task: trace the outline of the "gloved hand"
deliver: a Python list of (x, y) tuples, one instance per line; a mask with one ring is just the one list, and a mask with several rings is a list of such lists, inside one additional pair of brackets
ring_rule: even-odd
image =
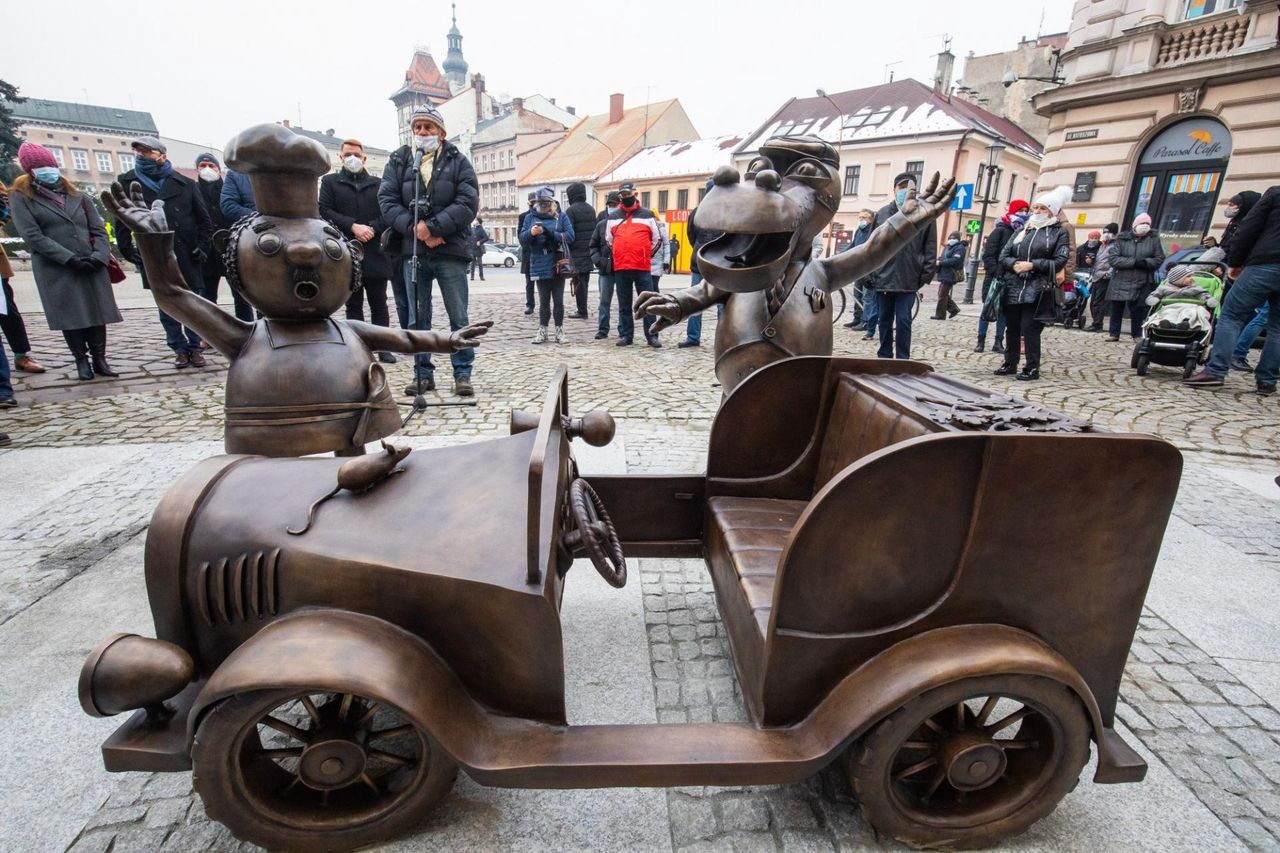
[(72, 269), (79, 272), (90, 273), (95, 272), (97, 268), (89, 256), (77, 256), (69, 259), (66, 265)]
[(94, 270), (105, 268), (108, 263), (95, 255), (87, 256)]

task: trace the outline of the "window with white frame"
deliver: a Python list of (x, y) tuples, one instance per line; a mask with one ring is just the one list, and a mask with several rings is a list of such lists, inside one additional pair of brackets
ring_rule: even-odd
[(89, 162), (88, 151), (80, 149), (72, 149), (72, 155), (74, 167), (77, 171), (89, 171)]
[(1195, 19), (1203, 16), (1238, 8), (1241, 4), (1241, 0), (1186, 0), (1184, 9), (1183, 20)]
[(135, 168), (135, 157), (132, 153), (118, 152), (117, 156), (119, 160), (121, 173), (127, 172)]
[(63, 151), (60, 147), (51, 147), (51, 151), (53, 152), (57, 163), (60, 168), (65, 168), (65, 163)]
[(109, 152), (96, 151), (95, 156), (97, 163), (97, 168), (100, 173), (110, 173), (113, 171), (112, 164), (112, 158)]

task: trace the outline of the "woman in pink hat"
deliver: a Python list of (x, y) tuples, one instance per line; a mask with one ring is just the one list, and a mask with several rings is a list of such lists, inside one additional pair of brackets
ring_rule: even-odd
[(43, 146), (25, 141), (18, 150), (19, 164), (25, 173), (14, 181), (10, 198), (13, 221), (32, 255), (33, 274), (49, 327), (62, 332), (75, 361), (77, 375), (80, 380), (118, 376), (106, 360), (106, 324), (122, 321), (108, 276), (109, 239), (95, 205), (63, 176), (53, 153)]
[(1125, 307), (1129, 308), (1131, 337), (1135, 340), (1141, 337), (1142, 326), (1147, 314), (1146, 297), (1156, 288), (1155, 274), (1163, 262), (1165, 255), (1159, 235), (1153, 228), (1151, 217), (1144, 212), (1134, 219), (1131, 229), (1120, 233), (1113, 242), (1108, 261), (1113, 271), (1107, 294), (1110, 304), (1109, 341), (1119, 341)]

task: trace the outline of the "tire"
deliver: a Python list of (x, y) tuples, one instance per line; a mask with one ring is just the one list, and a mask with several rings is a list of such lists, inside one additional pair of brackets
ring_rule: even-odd
[(1131, 358), (1131, 369), (1136, 369), (1138, 366), (1139, 358), (1143, 350), (1143, 342), (1140, 340), (1135, 346)]
[[(194, 785), (209, 817), (224, 824), (239, 838), (272, 850), (338, 851), (362, 847), (400, 835), (417, 825), (450, 790), (458, 768), (423, 728), (387, 704), (367, 698), (318, 690), (267, 690), (237, 695), (215, 706), (199, 724), (192, 753)], [(275, 727), (278, 722), (297, 734), (314, 736), (323, 721), (326, 730), (325, 741), (313, 743)], [(351, 740), (333, 735), (341, 726), (354, 732), (367, 714), (368, 726)], [(321, 783), (324, 772), (341, 774)], [(370, 746), (376, 734), (382, 734), (378, 748)], [(272, 718), (271, 728), (262, 721)]]
[[(833, 315), (832, 324), (834, 325), (838, 323), (847, 307), (847, 299), (844, 288), (839, 288), (831, 294), (833, 306)], [(838, 303), (838, 310), (835, 309)]]
[[(916, 847), (976, 848), (990, 846), (1020, 833), (1053, 811), (1062, 798), (1074, 789), (1089, 755), (1090, 728), (1083, 704), (1068, 687), (1044, 677), (1019, 675), (991, 675), (964, 679), (927, 692), (911, 700), (879, 723), (848, 752), (847, 772), (864, 818), (879, 831)], [(985, 735), (980, 724), (994, 717), (995, 730)], [(963, 751), (946, 754), (945, 749), (957, 750), (963, 741)]]
[(503, 267), (510, 268), (514, 267), (515, 263), (514, 259), (509, 257), (504, 259), (503, 263)]
[(1150, 356), (1145, 351), (1137, 356), (1135, 368), (1138, 376), (1146, 376), (1150, 362)]

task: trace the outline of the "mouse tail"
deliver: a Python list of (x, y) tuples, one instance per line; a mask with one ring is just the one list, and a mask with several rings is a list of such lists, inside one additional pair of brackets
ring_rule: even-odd
[(292, 535), (301, 535), (306, 533), (312, 526), (319, 505), (336, 495), (342, 488), (340, 484), (327, 494), (314, 501), (308, 509), (307, 520), (304, 526), (299, 529), (291, 528), (286, 528), (287, 532)]

